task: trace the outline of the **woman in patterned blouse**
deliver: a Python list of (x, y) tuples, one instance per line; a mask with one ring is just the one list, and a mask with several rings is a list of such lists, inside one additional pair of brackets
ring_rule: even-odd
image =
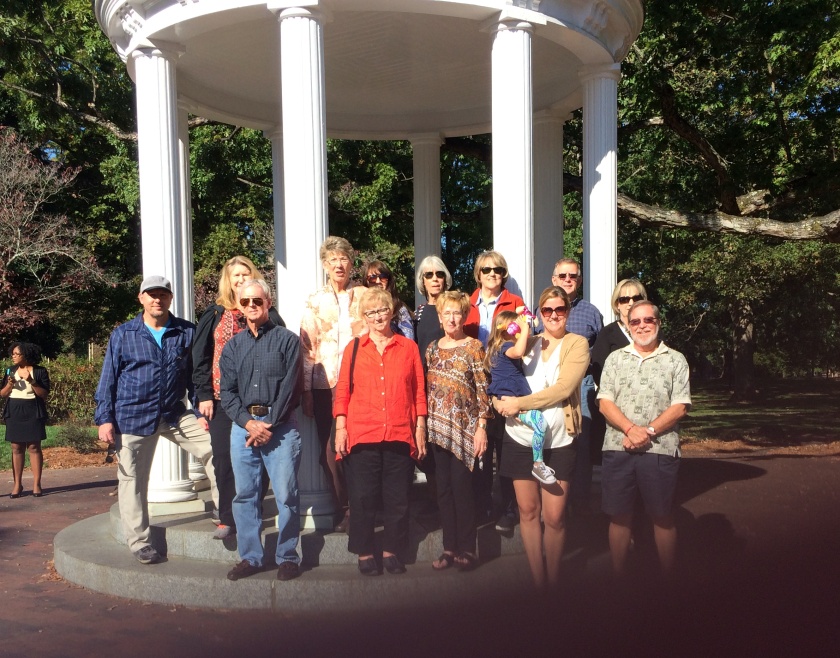
[(432, 566), (439, 571), (448, 568), (454, 563), (462, 570), (471, 570), (477, 564), (472, 472), (476, 466), (482, 468), (481, 458), (487, 447), (486, 420), (493, 416), (486, 391), (487, 382), (484, 367), (484, 350), (480, 341), (464, 334), (464, 322), (470, 309), (470, 297), (460, 291), (443, 292), (436, 300), (436, 308), (445, 335), (428, 346), (426, 354), (427, 370), (428, 440), (433, 446), (436, 467), (438, 498), (443, 535), (444, 551)]

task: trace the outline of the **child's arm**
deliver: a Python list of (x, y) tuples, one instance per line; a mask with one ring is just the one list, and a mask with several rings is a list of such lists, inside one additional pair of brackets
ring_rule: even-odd
[(530, 327), (527, 318), (523, 315), (519, 315), (516, 321), (520, 328), (514, 345), (504, 352), (505, 356), (511, 359), (521, 359), (527, 351), (527, 345), (530, 334)]

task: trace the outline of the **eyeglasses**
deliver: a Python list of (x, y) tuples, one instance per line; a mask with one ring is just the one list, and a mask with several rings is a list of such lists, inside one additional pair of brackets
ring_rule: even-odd
[(463, 317), (463, 313), (460, 311), (445, 311), (440, 314), (442, 318), (458, 318)]
[(391, 310), (386, 307), (382, 307), (382, 308), (370, 310), (364, 312), (364, 316), (369, 319), (374, 319), (374, 318), (390, 314)]
[(265, 300), (260, 297), (255, 298), (241, 298), (240, 301), (241, 306), (246, 307), (252, 305), (252, 304), (257, 307), (263, 307)]
[(428, 271), (423, 274), (423, 279), (429, 280), (433, 278), (444, 279), (447, 277), (443, 271), (438, 271), (432, 272)]
[(507, 271), (505, 267), (496, 266), (494, 267), (480, 267), (480, 273), (486, 275), (492, 272), (501, 276), (505, 275)]
[(629, 302), (635, 302), (643, 300), (644, 296), (639, 294), (631, 296), (621, 296), (616, 299), (619, 304), (625, 304)]
[(647, 325), (654, 325), (658, 323), (658, 319), (652, 316), (648, 316), (641, 318), (636, 318), (629, 320), (629, 325), (632, 327), (637, 327), (643, 323)]
[(385, 281), (389, 281), (391, 277), (387, 274), (369, 274), (367, 277), (367, 281), (370, 283), (374, 283), (378, 280)]
[(326, 261), (329, 265), (334, 267), (340, 264), (345, 266), (350, 264), (350, 260), (346, 257), (335, 257), (329, 259)]
[(551, 277), (561, 279), (568, 278), (572, 280), (576, 280), (579, 276), (579, 273), (564, 272), (562, 273), (554, 273)]
[(547, 319), (556, 314), (559, 317), (565, 313), (566, 313), (568, 309), (566, 305), (562, 305), (555, 307), (541, 307), (540, 310), (542, 317)]

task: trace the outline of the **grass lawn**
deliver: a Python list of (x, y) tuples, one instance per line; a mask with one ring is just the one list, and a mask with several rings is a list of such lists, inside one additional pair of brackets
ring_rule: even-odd
[(762, 382), (762, 397), (750, 405), (729, 403), (730, 392), (727, 387), (716, 382), (692, 386), (693, 407), (688, 419), (682, 423), (681, 436), (686, 444), (705, 442), (740, 443), (747, 447), (762, 448), (796, 447), (809, 444), (823, 444), (840, 441), (840, 381), (825, 379), (793, 379)]
[[(0, 470), (6, 470), (11, 469), (11, 445), (5, 441), (5, 426), (0, 424)], [(42, 444), (42, 448), (51, 447), (57, 445), (57, 435), (61, 426), (46, 426), (47, 439)], [(29, 460), (27, 455), (25, 468), (29, 468)]]

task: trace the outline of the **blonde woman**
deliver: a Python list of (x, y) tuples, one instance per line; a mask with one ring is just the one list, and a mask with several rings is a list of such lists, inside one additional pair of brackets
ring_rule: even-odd
[[(198, 401), (198, 410), (208, 420), (214, 466), (219, 494), (218, 526), (212, 537), (223, 540), (236, 533), (232, 508), (232, 502), (235, 495), (235, 482), (230, 456), (230, 437), (232, 421), (225, 413), (220, 403), (220, 375), (219, 362), (223, 348), (231, 338), (244, 328), (244, 318), (238, 303), (238, 292), (246, 280), (262, 278), (253, 262), (245, 256), (235, 256), (226, 262), (221, 271), (216, 302), (203, 313), (197, 326), (192, 352), (193, 362), (193, 381)], [(273, 306), (269, 311), (271, 321), (281, 326), (286, 326)]]

